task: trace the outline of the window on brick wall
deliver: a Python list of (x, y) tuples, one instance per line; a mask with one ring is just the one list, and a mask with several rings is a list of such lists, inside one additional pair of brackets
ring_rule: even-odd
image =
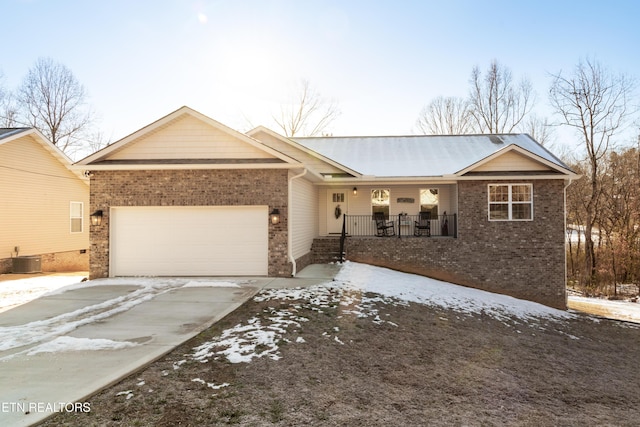
[(488, 198), (489, 206), (489, 221), (528, 221), (533, 219), (533, 207), (532, 184), (489, 184)]

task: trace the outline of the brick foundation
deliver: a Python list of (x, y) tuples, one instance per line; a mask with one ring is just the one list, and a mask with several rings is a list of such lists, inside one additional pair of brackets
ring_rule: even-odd
[[(564, 184), (562, 180), (533, 181), (534, 197), (534, 220), (517, 222), (488, 222), (487, 184), (496, 181), (467, 181), (459, 183), (458, 218), (458, 238), (422, 237), (391, 238), (368, 237), (348, 237), (345, 243), (346, 259), (423, 275), (467, 286), (538, 302), (555, 308), (566, 309), (564, 233)], [(314, 251), (320, 251), (332, 248), (333, 243), (340, 242), (337, 238), (332, 241), (325, 239), (314, 240)], [(323, 255), (315, 252), (316, 260), (323, 260)]]
[[(82, 254), (80, 250), (71, 251), (43, 254), (39, 254), (41, 257), (41, 268), (43, 272), (64, 272), (89, 271), (89, 259), (90, 257), (88, 251)], [(11, 258), (6, 258), (4, 259), (0, 259), (0, 274), (4, 274), (11, 273), (13, 269), (13, 262)]]

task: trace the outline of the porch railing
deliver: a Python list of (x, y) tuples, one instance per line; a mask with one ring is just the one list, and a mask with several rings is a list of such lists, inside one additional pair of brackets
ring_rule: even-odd
[[(377, 236), (377, 231), (376, 223), (372, 215), (344, 215), (342, 236)], [(430, 219), (430, 236), (435, 237), (457, 237), (457, 214), (444, 214)], [(390, 215), (386, 221), (392, 221), (394, 225), (395, 237), (413, 237), (415, 234), (415, 223), (419, 221), (419, 215)], [(427, 234), (423, 231), (422, 236)]]

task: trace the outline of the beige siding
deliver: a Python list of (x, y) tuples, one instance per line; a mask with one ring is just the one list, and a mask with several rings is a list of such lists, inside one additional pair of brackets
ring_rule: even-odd
[(139, 140), (129, 144), (121, 150), (111, 154), (107, 159), (111, 160), (132, 159), (244, 159), (270, 158), (274, 157), (264, 151), (207, 124), (187, 114), (157, 131), (143, 137)]
[(252, 137), (262, 142), (267, 146), (285, 154), (305, 164), (309, 169), (319, 173), (331, 174), (332, 173), (344, 173), (344, 171), (327, 163), (324, 161), (301, 150), (270, 135), (265, 132), (260, 131), (255, 133)]
[[(20, 255), (35, 255), (47, 253), (88, 249), (89, 243), (89, 187), (55, 158), (39, 143), (30, 136), (26, 136), (0, 145), (0, 193), (2, 197), (0, 203), (0, 258), (8, 258), (14, 255), (14, 246), (20, 246)], [(70, 233), (70, 205), (72, 201), (83, 202), (83, 233)]]
[(294, 258), (298, 258), (306, 254), (310, 251), (313, 239), (318, 236), (318, 192), (316, 187), (310, 182), (301, 177), (292, 181), (292, 186), (293, 202), (291, 207), (292, 221), (292, 251)]
[(495, 159), (487, 162), (478, 167), (473, 169), (474, 172), (518, 171), (549, 171), (552, 169), (543, 164), (526, 157), (519, 153), (511, 151), (504, 154)]

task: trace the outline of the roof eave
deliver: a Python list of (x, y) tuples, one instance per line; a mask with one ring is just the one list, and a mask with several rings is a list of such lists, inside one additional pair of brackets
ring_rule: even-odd
[(72, 166), (74, 170), (89, 171), (105, 171), (128, 170), (180, 170), (195, 169), (200, 170), (213, 169), (218, 170), (231, 169), (235, 170), (246, 169), (268, 169), (272, 170), (281, 169), (301, 169), (305, 166), (301, 164), (282, 163), (272, 164), (267, 163), (251, 164), (240, 163), (236, 164), (213, 164), (199, 163), (167, 164), (89, 164), (85, 165), (76, 163)]

